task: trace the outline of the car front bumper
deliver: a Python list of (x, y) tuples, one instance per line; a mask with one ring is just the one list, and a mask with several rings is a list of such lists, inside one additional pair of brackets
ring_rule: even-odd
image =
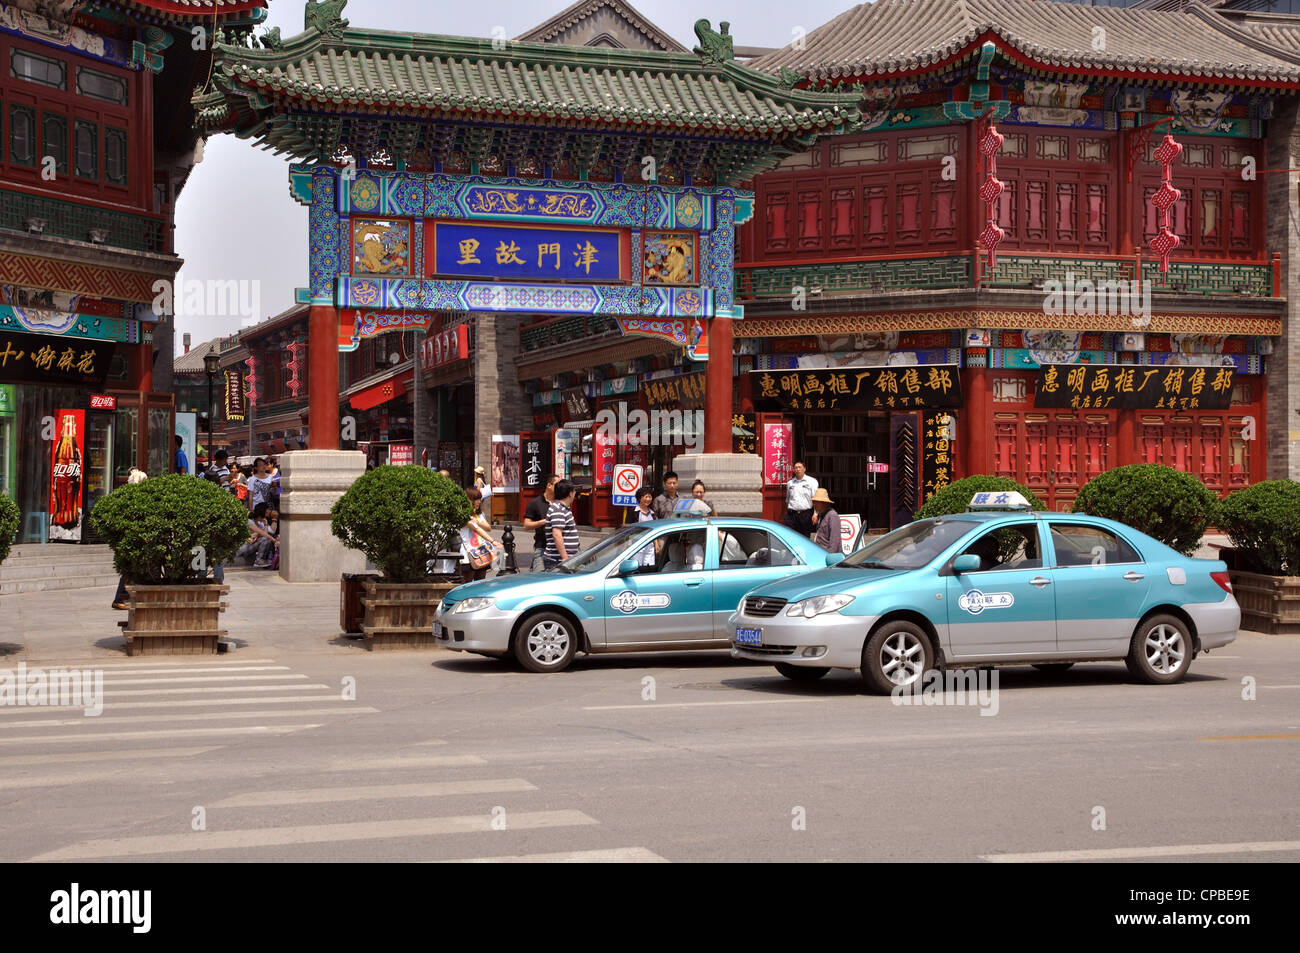
[(518, 617), (518, 612), (501, 610), (495, 607), (467, 613), (458, 614), (440, 606), (435, 616), (435, 622), (441, 624), (441, 635), (436, 640), (438, 645), (456, 651), (469, 651), (503, 655), (509, 651), (511, 634)]
[(1212, 603), (1186, 604), (1182, 607), (1194, 624), (1200, 643), (1201, 650), (1206, 651), (1226, 645), (1235, 640), (1240, 624), (1241, 614), (1239, 605), (1233, 596), (1229, 596), (1220, 602)]
[[(732, 641), (731, 656), (736, 658), (809, 667), (824, 667), (854, 669), (860, 668), (863, 648), (867, 635), (879, 616), (850, 616), (833, 611), (810, 619), (779, 616), (768, 618), (754, 618), (735, 612), (728, 620)], [(736, 628), (758, 628), (762, 630), (760, 646), (736, 643)]]

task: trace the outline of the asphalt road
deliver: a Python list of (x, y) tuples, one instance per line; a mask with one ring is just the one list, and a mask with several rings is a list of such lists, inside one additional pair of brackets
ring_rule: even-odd
[[(0, 861), (420, 861), (506, 858), (653, 861), (1300, 860), (1300, 640), (1244, 634), (1235, 644), (1195, 661), (1186, 683), (1168, 687), (1132, 685), (1122, 664), (1086, 665), (1054, 677), (1024, 667), (1000, 671), (996, 704), (903, 707), (863, 692), (856, 676), (838, 672), (816, 684), (792, 684), (764, 665), (733, 662), (723, 653), (620, 656), (579, 659), (572, 671), (539, 677), (490, 660), (441, 652), (267, 656), (249, 649), (216, 658), (104, 661), (105, 710), (98, 718), (65, 709), (0, 707)], [(1256, 700), (1243, 700), (1243, 677), (1255, 679)], [(342, 697), (346, 678), (355, 678), (355, 700)]]

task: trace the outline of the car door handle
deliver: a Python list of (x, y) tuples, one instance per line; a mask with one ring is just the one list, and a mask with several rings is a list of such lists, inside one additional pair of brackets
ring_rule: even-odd
[(685, 586), (693, 588), (701, 586), (703, 580), (699, 578), (695, 578), (693, 579), (686, 579), (683, 581)]
[(1130, 582), (1136, 582), (1145, 578), (1144, 574), (1141, 574), (1134, 571), (1128, 571), (1122, 578)]
[(1037, 576), (1029, 581), (1029, 584), (1041, 589), (1043, 587), (1051, 584), (1052, 580), (1041, 576)]

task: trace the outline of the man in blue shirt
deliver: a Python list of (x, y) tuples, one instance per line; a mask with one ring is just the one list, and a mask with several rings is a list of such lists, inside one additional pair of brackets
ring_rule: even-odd
[(174, 436), (175, 451), (174, 452), (174, 473), (181, 474), (187, 474), (189, 471), (187, 457), (183, 450), (184, 440), (182, 436), (178, 434)]

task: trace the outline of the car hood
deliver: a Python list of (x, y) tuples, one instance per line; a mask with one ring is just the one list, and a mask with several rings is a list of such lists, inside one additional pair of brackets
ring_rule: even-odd
[(857, 593), (865, 587), (905, 574), (909, 570), (893, 570), (842, 568), (835, 566), (768, 583), (754, 589), (748, 595), (778, 597), (791, 602), (813, 597), (841, 593)]
[(483, 597), (497, 599), (518, 599), (545, 592), (554, 593), (571, 591), (575, 580), (586, 580), (588, 585), (600, 576), (596, 573), (578, 574), (543, 573), (528, 573), (481, 580), (460, 585), (445, 594), (444, 602), (451, 604), (473, 597)]

